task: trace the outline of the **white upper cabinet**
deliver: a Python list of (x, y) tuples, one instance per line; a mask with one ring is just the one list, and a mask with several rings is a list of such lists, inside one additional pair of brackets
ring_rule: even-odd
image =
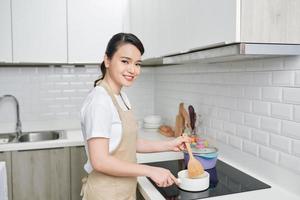
[(12, 62), (12, 48), (11, 29), (11, 13), (10, 0), (1, 0), (0, 3), (0, 27), (0, 63), (3, 62)]
[(130, 0), (130, 18), (131, 22), (130, 27), (130, 31), (136, 34), (141, 39), (145, 46), (145, 54), (144, 58), (157, 57), (168, 54), (184, 51), (188, 49), (219, 42), (228, 41), (234, 41), (235, 37), (235, 29), (236, 25), (235, 18), (236, 17), (235, 8), (236, 0), (228, 0), (224, 1), (214, 0), (166, 0), (162, 1), (158, 0)]
[(13, 62), (30, 63), (67, 63), (67, 20), (66, 7), (67, 3), (66, 0), (12, 0), (12, 13), (13, 47)]
[(240, 42), (275, 43), (300, 43), (300, 23), (296, 20), (300, 18), (300, 1), (290, 0), (225, 0), (227, 1), (214, 0), (130, 0), (130, 31), (140, 37), (145, 46), (145, 56), (142, 58), (152, 58), (181, 52), (213, 44)]
[(125, 9), (127, 9), (126, 4), (127, 0), (68, 0), (68, 59), (69, 63), (98, 63), (102, 62), (106, 46), (110, 38), (115, 34), (123, 31), (123, 22), (126, 15)]

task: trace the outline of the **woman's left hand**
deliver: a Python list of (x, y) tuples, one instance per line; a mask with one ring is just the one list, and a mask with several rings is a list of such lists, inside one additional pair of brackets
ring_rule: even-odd
[(185, 149), (185, 144), (184, 144), (185, 142), (189, 143), (191, 142), (191, 138), (187, 136), (180, 136), (175, 139), (171, 141), (170, 141), (169, 145), (170, 143), (170, 150), (173, 151), (177, 152), (181, 151)]

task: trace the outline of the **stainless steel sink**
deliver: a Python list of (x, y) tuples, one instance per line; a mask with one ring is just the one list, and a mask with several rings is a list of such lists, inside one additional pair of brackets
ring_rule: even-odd
[(62, 134), (62, 131), (41, 131), (39, 132), (32, 132), (22, 133), (18, 140), (20, 142), (36, 142), (40, 141), (55, 140), (60, 138)]
[(9, 143), (15, 141), (16, 138), (16, 134), (14, 133), (8, 133), (6, 134), (0, 134), (0, 144), (4, 144)]

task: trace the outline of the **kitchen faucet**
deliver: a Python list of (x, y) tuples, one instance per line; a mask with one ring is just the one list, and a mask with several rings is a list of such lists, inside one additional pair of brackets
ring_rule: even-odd
[(19, 107), (19, 103), (16, 97), (12, 95), (8, 95), (10, 94), (6, 95), (0, 96), (0, 103), (3, 99), (8, 98), (12, 98), (14, 100), (16, 107), (17, 122), (16, 123), (16, 133), (17, 139), (21, 136), (22, 132), (21, 122), (20, 117)]

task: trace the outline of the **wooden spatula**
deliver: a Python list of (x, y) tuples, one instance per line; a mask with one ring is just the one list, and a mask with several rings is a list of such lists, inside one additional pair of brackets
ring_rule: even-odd
[(188, 168), (188, 172), (189, 178), (197, 178), (204, 173), (204, 169), (202, 165), (199, 161), (195, 159), (192, 153), (192, 151), (189, 143), (185, 143), (187, 149), (189, 154)]

